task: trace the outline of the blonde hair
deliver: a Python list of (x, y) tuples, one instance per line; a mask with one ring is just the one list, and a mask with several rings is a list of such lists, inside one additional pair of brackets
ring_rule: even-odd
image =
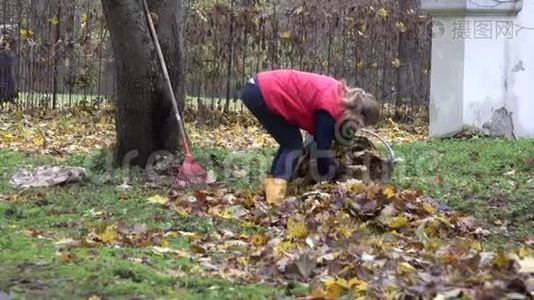
[(377, 124), (380, 120), (380, 107), (373, 95), (366, 92), (360, 88), (352, 88), (348, 86), (343, 82), (344, 86), (344, 92), (345, 92), (343, 100), (344, 108), (344, 117), (358, 122), (361, 128), (363, 127)]

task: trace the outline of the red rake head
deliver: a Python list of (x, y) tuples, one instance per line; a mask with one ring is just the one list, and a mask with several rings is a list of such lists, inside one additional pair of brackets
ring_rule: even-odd
[(182, 166), (178, 169), (178, 173), (172, 188), (185, 188), (206, 183), (207, 173), (202, 166), (196, 162), (191, 154), (186, 154)]

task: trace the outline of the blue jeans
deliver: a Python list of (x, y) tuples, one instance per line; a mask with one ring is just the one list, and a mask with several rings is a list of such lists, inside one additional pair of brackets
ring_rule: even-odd
[(245, 105), (257, 119), (271, 136), (277, 141), (280, 146), (273, 160), (271, 170), (271, 175), (276, 178), (282, 178), (290, 181), (299, 158), (303, 152), (303, 139), (300, 131), (298, 127), (290, 124), (281, 116), (271, 111), (266, 105), (261, 94), (261, 91), (258, 85), (249, 82), (244, 87), (242, 93), (242, 99)]

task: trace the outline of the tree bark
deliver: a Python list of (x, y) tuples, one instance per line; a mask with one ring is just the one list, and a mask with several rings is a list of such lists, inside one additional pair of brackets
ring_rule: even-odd
[[(186, 95), (185, 82), (186, 82), (185, 59), (184, 41), (183, 34), (183, 21), (185, 17), (185, 1), (167, 0), (149, 0), (149, 4), (151, 11), (156, 12), (158, 19), (157, 34), (168, 69), (177, 101), (181, 112), (183, 112)], [(158, 128), (155, 130), (160, 133), (158, 140), (162, 141), (162, 148), (167, 150), (172, 148), (176, 149), (178, 142), (177, 137), (179, 137), (178, 129), (174, 115), (155, 116), (153, 119), (162, 121), (156, 124)], [(168, 98), (164, 86), (162, 75), (159, 80), (162, 94), (160, 96), (164, 98)], [(159, 110), (167, 114), (172, 110), (169, 98), (166, 103), (167, 107), (167, 111)], [(170, 136), (175, 138), (171, 139), (166, 138)]]
[[(117, 143), (117, 162), (130, 165), (145, 167), (151, 156), (157, 151), (164, 150), (175, 152), (178, 147), (178, 132), (176, 122), (172, 113), (172, 107), (168, 93), (164, 88), (163, 79), (153, 43), (151, 39), (143, 7), (143, 0), (101, 0), (110, 33), (115, 59), (117, 84), (116, 121)], [(184, 81), (184, 60), (182, 28), (183, 14), (183, 1), (157, 0), (148, 0), (150, 9), (158, 15), (158, 34), (167, 64), (179, 106), (183, 108), (183, 101), (185, 96)]]

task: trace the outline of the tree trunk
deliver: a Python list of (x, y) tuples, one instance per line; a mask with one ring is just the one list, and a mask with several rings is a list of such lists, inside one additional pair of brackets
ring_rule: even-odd
[[(151, 156), (157, 151), (164, 150), (175, 152), (178, 147), (178, 137), (176, 121), (173, 116), (170, 98), (164, 88), (163, 79), (153, 43), (151, 39), (143, 7), (143, 0), (102, 0), (103, 11), (106, 17), (115, 57), (117, 84), (117, 108), (116, 121), (117, 143), (117, 158), (119, 163), (145, 167)], [(158, 34), (165, 57), (179, 106), (182, 107), (185, 94), (184, 83), (183, 48), (182, 25), (183, 1), (157, 0), (148, 0), (151, 10), (159, 15), (158, 22)]]
[[(184, 40), (183, 37), (183, 22), (185, 15), (185, 1), (169, 0), (149, 0), (151, 11), (156, 12), (158, 19), (158, 24), (157, 29), (158, 37), (167, 66), (180, 111), (183, 112), (184, 104), (186, 93), (185, 85), (186, 81)], [(167, 111), (161, 111), (166, 114), (162, 116), (157, 116), (153, 119), (162, 121), (158, 124), (160, 136), (157, 138), (163, 142), (162, 148), (166, 150), (172, 149), (176, 150), (179, 135), (176, 120), (173, 115), (168, 115), (172, 110), (170, 102), (166, 102), (169, 106)], [(161, 97), (166, 98), (167, 93), (164, 89), (164, 83), (160, 81), (160, 85), (162, 93)], [(160, 80), (164, 80), (161, 75)], [(169, 139), (169, 136), (174, 138)]]

